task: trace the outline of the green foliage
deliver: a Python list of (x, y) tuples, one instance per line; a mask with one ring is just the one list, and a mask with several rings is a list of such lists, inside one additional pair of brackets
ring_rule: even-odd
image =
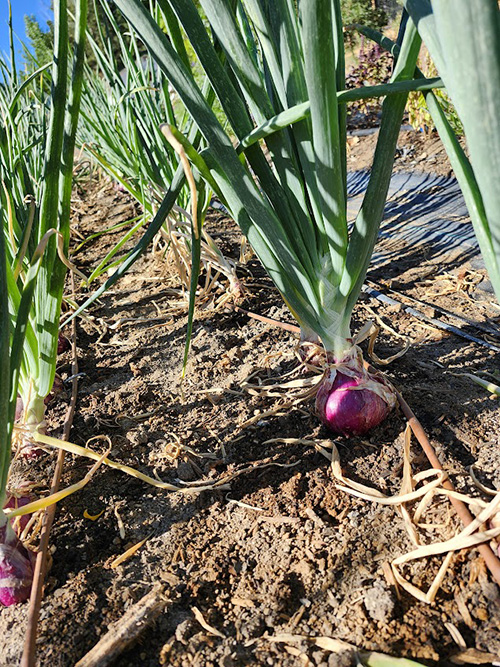
[[(61, 302), (66, 270), (60, 255), (67, 255), (69, 242), (70, 199), (72, 183), (74, 146), (82, 80), (86, 0), (79, 0), (75, 38), (71, 43), (74, 49), (73, 70), (70, 77), (69, 62), (68, 12), (65, 0), (60, 0), (55, 4), (54, 45), (51, 73), (51, 92), (46, 84), (45, 66), (29, 75), (14, 76), (15, 66), (0, 60), (6, 83), (0, 93), (0, 180), (0, 232), (3, 236), (7, 255), (6, 265), (11, 331), (17, 331), (13, 334), (12, 357), (17, 356), (12, 372), (18, 374), (20, 390), (25, 405), (25, 420), (30, 419), (32, 424), (39, 424), (43, 421), (44, 398), (51, 390), (55, 372)], [(24, 316), (25, 320), (18, 337), (17, 332)]]
[[(144, 222), (152, 216), (160, 204), (173, 178), (179, 162), (177, 154), (162, 134), (160, 127), (165, 122), (177, 125), (182, 132), (188, 132), (191, 123), (182, 104), (169, 84), (168, 80), (149, 54), (143, 55), (141, 51), (142, 44), (120, 13), (120, 22), (116, 21), (105, 0), (102, 0), (105, 13), (106, 20), (114, 36), (103, 48), (90, 32), (88, 37), (95, 66), (93, 70), (88, 67), (84, 85), (81, 119), (78, 136), (79, 145), (116, 181), (133, 196), (144, 209)], [(186, 185), (178, 202), (182, 208), (189, 209), (189, 189)], [(191, 53), (183, 52), (184, 59), (188, 64), (197, 60), (192, 49)], [(198, 64), (195, 74), (202, 86), (203, 82), (202, 68)], [(97, 35), (104, 33), (105, 26), (101, 23), (96, 30)], [(168, 26), (162, 20), (162, 29), (168, 34)], [(184, 41), (180, 38), (179, 47), (184, 49)], [(114, 40), (119, 46), (115, 53)]]
[(431, 5), (429, 0), (405, 0), (405, 7), (415, 23), (446, 87), (447, 92), (462, 122), (470, 156), (470, 161), (465, 155), (435, 93), (428, 93), (426, 97), (427, 104), (448, 154), (465, 199), (488, 273), (498, 298), (500, 298), (500, 189), (497, 184), (500, 170), (500, 67), (500, 9), (497, 0), (434, 0)]
[(3, 426), (0, 432), (0, 508), (3, 508), (5, 497), (5, 489), (10, 459), (11, 440), (13, 425), (13, 421), (10, 411), (11, 378), (10, 363), (10, 330), (9, 307), (7, 284), (7, 268), (3, 234), (0, 232), (0, 372), (2, 380), (0, 384), (0, 422)]
[[(498, 186), (498, 174), (500, 170), (500, 77), (500, 8), (497, 0), (456, 0), (452, 3), (442, 0), (434, 0), (431, 6), (429, 0), (404, 0), (405, 9), (413, 20), (434, 62), (462, 124), (470, 156), (469, 160), (460, 144), (437, 94), (431, 90), (425, 93), (427, 107), (448, 155), (458, 182), (461, 188), (488, 273), (498, 298), (500, 299), (500, 190)], [(397, 56), (399, 47), (376, 30), (360, 28), (360, 32)], [(423, 74), (417, 69), (416, 74), (423, 78)]]
[(38, 66), (44, 65), (52, 61), (54, 46), (54, 27), (53, 22), (47, 21), (48, 30), (43, 31), (38, 21), (34, 15), (28, 16), (27, 14), (24, 18), (26, 34), (32, 48), (35, 60)]
[[(124, 68), (119, 40), (107, 15), (98, 1), (94, 2), (91, 0), (88, 7), (87, 24), (88, 34), (102, 46), (104, 42), (111, 45), (112, 51), (119, 64), (120, 69)], [(54, 26), (52, 21), (47, 22), (48, 30), (43, 30), (39, 22), (34, 15), (25, 15), (25, 22), (26, 32), (37, 67), (52, 61), (54, 46)], [(107, 3), (114, 19), (123, 33), (127, 28), (126, 22), (121, 14), (112, 3)], [(68, 27), (70, 35), (73, 35), (75, 28), (73, 18), (75, 14), (77, 0), (68, 0), (68, 10), (69, 14)], [(96, 69), (97, 63), (92, 48), (87, 43), (86, 50), (86, 63), (92, 69)], [(142, 54), (147, 51), (141, 43), (139, 47)]]
[[(96, 42), (103, 46), (103, 42), (109, 46), (121, 70), (125, 65), (122, 56), (119, 39), (108, 15), (103, 8), (98, 0), (94, 2), (90, 0), (87, 21), (87, 32)], [(126, 22), (121, 14), (116, 8), (113, 3), (107, 2), (108, 10), (111, 14), (113, 22), (117, 24), (123, 35), (127, 29)], [(89, 67), (94, 70), (98, 68), (94, 52), (90, 45), (91, 44), (87, 44), (86, 51), (86, 62)], [(146, 52), (145, 48), (142, 44), (138, 46), (142, 55)], [(75, 4), (75, 0), (69, 0), (70, 9)]]
[[(384, 104), (384, 117), (369, 186), (359, 215), (349, 237), (346, 213), (345, 134), (345, 110), (336, 95), (344, 86), (343, 36), (340, 3), (327, 0), (302, 0), (299, 12), (293, 0), (280, 0), (270, 4), (251, 0), (238, 3), (236, 15), (230, 0), (200, 0), (211, 29), (204, 24), (191, 0), (169, 0), (168, 5), (175, 11), (223, 107), (233, 132), (241, 143), (256, 128), (284, 110), (310, 101), (309, 118), (266, 137), (266, 155), (256, 143), (239, 156), (230, 133), (220, 124), (189, 71), (172, 48), (154, 17), (135, 0), (115, 0), (170, 80), (203, 135), (207, 146), (195, 164), (204, 178), (210, 177), (233, 215), (300, 324), (315, 332), (338, 359), (350, 345), (350, 317), (369, 263), (384, 207), (397, 137), (406, 100), (406, 94), (389, 95)], [(392, 81), (405, 81), (412, 78), (420, 43), (413, 24), (408, 25)], [(223, 60), (216, 51), (215, 45), (223, 47)]]

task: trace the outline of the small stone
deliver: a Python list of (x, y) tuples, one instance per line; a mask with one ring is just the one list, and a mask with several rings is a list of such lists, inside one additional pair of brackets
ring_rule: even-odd
[(317, 650), (312, 653), (312, 659), (314, 663), (317, 667), (321, 667), (325, 666), (327, 667), (327, 663), (325, 662), (326, 652), (321, 650)]
[(185, 645), (187, 644), (187, 636), (191, 629), (192, 625), (192, 621), (188, 618), (181, 622), (177, 627), (175, 631), (175, 639)]
[(377, 581), (372, 587), (365, 591), (364, 596), (364, 603), (370, 617), (375, 620), (386, 624), (392, 617), (394, 610), (394, 601), (390, 592), (385, 588), (381, 582)]
[(177, 465), (177, 476), (179, 480), (186, 481), (193, 481), (196, 477), (195, 473), (190, 463), (181, 461)]

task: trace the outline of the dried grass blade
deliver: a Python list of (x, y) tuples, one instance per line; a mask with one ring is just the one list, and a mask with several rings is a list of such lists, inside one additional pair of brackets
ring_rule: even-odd
[(200, 610), (196, 607), (192, 607), (193, 614), (200, 625), (208, 632), (222, 639), (226, 639), (226, 636), (221, 632), (206, 622)]
[[(111, 460), (105, 455), (102, 461), (103, 464), (109, 467), (125, 473), (157, 488), (169, 491), (187, 493), (195, 493), (216, 488), (220, 490), (228, 490), (226, 479), (207, 484), (194, 487), (180, 487), (164, 482), (158, 480), (142, 473), (130, 467)], [(80, 456), (82, 456), (96, 460), (100, 460), (101, 456), (89, 449), (72, 443), (37, 433), (32, 438), (38, 443), (52, 446)]]
[(42, 509), (48, 508), (72, 494), (84, 488), (92, 478), (97, 470), (104, 463), (110, 449), (100, 457), (83, 479), (78, 482), (52, 494), (44, 498), (39, 499), (13, 510), (5, 509), (5, 514), (10, 518), (31, 514)]
[(111, 562), (111, 568), (114, 569), (124, 562), (130, 559), (147, 541), (151, 537), (153, 533), (150, 533), (148, 536), (128, 549), (123, 553)]

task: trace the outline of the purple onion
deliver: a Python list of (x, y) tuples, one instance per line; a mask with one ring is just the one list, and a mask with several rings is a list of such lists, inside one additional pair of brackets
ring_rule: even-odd
[(386, 418), (395, 403), (395, 395), (388, 385), (380, 378), (369, 373), (363, 368), (353, 370), (352, 363), (344, 367), (349, 373), (340, 372), (334, 364), (328, 369), (319, 387), (316, 397), (316, 410), (323, 423), (333, 432), (347, 436), (354, 435), (362, 435), (378, 425)]
[(22, 544), (7, 521), (0, 529), (0, 603), (7, 606), (26, 601), (30, 596), (33, 577), (33, 567), (29, 552)]

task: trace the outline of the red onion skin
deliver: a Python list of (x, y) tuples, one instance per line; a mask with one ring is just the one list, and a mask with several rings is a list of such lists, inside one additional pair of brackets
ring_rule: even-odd
[[(348, 436), (364, 434), (380, 424), (388, 415), (391, 408), (381, 397), (369, 388), (363, 389), (349, 390), (348, 387), (358, 386), (363, 383), (363, 377), (352, 377), (337, 370), (333, 384), (327, 374), (321, 383), (316, 398), (316, 411), (323, 422), (332, 432)], [(376, 377), (370, 375), (370, 380), (379, 381)]]
[(21, 543), (7, 521), (0, 529), (0, 603), (5, 606), (10, 606), (27, 600), (30, 596), (33, 577), (33, 568), (29, 553)]

